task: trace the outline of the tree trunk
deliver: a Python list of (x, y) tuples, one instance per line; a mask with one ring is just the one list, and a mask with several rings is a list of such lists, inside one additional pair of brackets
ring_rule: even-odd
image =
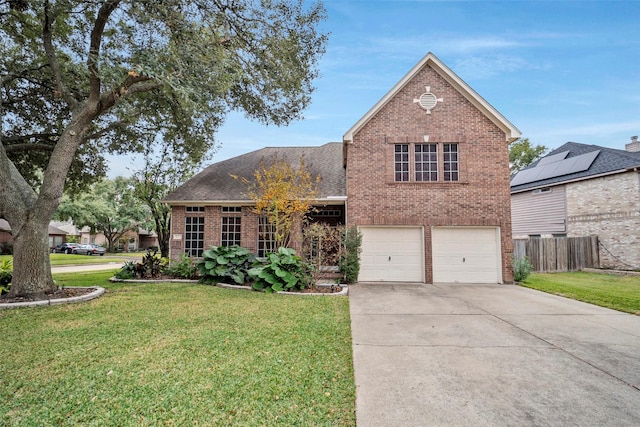
[(156, 233), (158, 237), (158, 242), (161, 254), (161, 257), (169, 257), (170, 237), (170, 211), (167, 209), (165, 209), (159, 214), (163, 216), (161, 218), (155, 217), (156, 229)]
[(10, 224), (14, 233), (13, 260), (13, 276), (9, 296), (13, 297), (26, 296), (40, 297), (46, 293), (56, 290), (56, 286), (52, 278), (50, 264), (48, 234), (49, 218), (36, 218), (32, 217), (20, 224)]

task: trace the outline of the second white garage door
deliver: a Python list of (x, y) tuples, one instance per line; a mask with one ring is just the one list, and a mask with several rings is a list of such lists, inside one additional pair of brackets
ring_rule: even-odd
[(362, 239), (361, 266), (358, 280), (362, 282), (374, 281), (424, 282), (424, 270), (423, 231), (422, 227), (361, 227)]
[(433, 283), (501, 283), (500, 233), (498, 228), (492, 227), (433, 227), (432, 235)]

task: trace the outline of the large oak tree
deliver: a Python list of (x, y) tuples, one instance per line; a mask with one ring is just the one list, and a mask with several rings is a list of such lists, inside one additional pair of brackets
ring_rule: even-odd
[(77, 165), (76, 177), (88, 172), (87, 163), (99, 172), (103, 168), (102, 153), (140, 152), (144, 135), (161, 132), (164, 138), (186, 147), (199, 147), (212, 143), (214, 133), (230, 110), (243, 110), (249, 118), (281, 126), (299, 118), (310, 100), (319, 57), (324, 51), (326, 36), (316, 29), (326, 13), (320, 3), (306, 4), (301, 0), (103, 0), (72, 1), (68, 0), (0, 0), (0, 115), (2, 122), (0, 137), (0, 216), (11, 224), (14, 242), (14, 270), (11, 296), (36, 295), (55, 289), (49, 265), (47, 227), (62, 197), (66, 181), (69, 186), (87, 181), (68, 179), (69, 169)]

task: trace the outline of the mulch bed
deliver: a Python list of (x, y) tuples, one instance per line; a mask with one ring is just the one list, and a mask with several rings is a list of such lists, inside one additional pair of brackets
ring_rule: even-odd
[(95, 288), (60, 288), (53, 292), (48, 292), (38, 297), (33, 297), (29, 298), (25, 297), (8, 297), (8, 294), (0, 295), (0, 303), (11, 303), (28, 302), (45, 300), (69, 298), (85, 295), (95, 291)]

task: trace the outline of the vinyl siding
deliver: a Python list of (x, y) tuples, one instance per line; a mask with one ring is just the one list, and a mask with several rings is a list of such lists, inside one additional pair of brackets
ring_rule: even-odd
[(534, 235), (562, 234), (566, 233), (566, 207), (565, 186), (553, 186), (550, 192), (546, 192), (534, 194), (532, 190), (511, 195), (511, 204), (512, 226), (513, 236)]

